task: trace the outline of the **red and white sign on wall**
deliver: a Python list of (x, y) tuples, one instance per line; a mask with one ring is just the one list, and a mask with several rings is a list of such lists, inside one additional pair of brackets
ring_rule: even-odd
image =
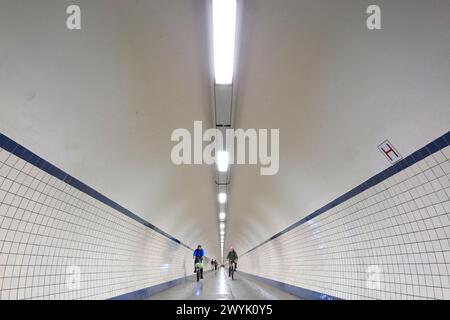
[(402, 159), (402, 157), (400, 154), (391, 143), (387, 140), (386, 139), (383, 143), (378, 146), (378, 148), (381, 152), (388, 160), (392, 165)]

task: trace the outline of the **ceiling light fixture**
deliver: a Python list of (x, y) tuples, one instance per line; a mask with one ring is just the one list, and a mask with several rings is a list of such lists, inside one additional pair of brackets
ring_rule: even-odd
[(215, 81), (216, 84), (229, 85), (233, 83), (234, 56), (235, 52), (236, 30), (236, 22), (237, 0), (212, 0), (213, 37)]
[(219, 193), (219, 203), (223, 204), (224, 203), (226, 202), (227, 198), (227, 194), (222, 192), (223, 193)]
[(217, 155), (217, 159), (218, 171), (221, 172), (226, 172), (228, 169), (229, 160), (228, 157), (229, 155), (227, 151), (218, 151)]

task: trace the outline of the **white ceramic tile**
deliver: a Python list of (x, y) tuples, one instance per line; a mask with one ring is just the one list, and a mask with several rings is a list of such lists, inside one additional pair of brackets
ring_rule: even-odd
[(450, 146), (448, 146), (443, 149), (441, 151), (448, 160), (450, 160)]
[[(423, 160), (398, 176), (394, 176), (316, 218), (327, 223), (320, 224), (312, 231), (303, 225), (258, 248), (240, 259), (241, 270), (272, 279), (277, 275), (282, 274), (282, 281), (312, 290), (342, 298), (367, 299), (441, 299), (449, 295), (448, 291), (442, 290), (442, 278), (448, 279), (450, 267), (450, 220), (448, 216), (450, 212), (450, 202), (445, 189), (449, 187), (448, 176), (443, 174), (450, 172), (450, 163), (444, 156), (450, 156), (450, 147), (443, 152), (428, 159)], [(380, 291), (366, 288), (366, 268), (371, 265), (377, 265), (382, 271), (383, 285)], [(277, 264), (281, 254), (285, 257), (284, 264)], [(390, 187), (385, 192), (381, 192), (380, 185)], [(266, 261), (264, 267), (260, 269), (258, 261)], [(347, 271), (343, 273), (335, 273), (336, 268)], [(284, 272), (288, 268), (297, 272)], [(277, 244), (275, 249), (273, 243)]]
[[(2, 299), (104, 299), (181, 277), (190, 272), (192, 262), (191, 251), (79, 191), (5, 151), (0, 149), (0, 176), (9, 178), (0, 178), (0, 278), (2, 282), (0, 292)], [(67, 268), (71, 266), (78, 266), (83, 275), (80, 290), (70, 290), (66, 283), (68, 277)], [(168, 265), (170, 270), (160, 268), (161, 265)], [(114, 292), (109, 284), (116, 283)]]

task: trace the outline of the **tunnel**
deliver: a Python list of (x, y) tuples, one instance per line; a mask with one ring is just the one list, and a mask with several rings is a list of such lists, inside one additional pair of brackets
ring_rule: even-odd
[(135, 0), (0, 0), (0, 300), (429, 300), (450, 300), (450, 2), (446, 0)]

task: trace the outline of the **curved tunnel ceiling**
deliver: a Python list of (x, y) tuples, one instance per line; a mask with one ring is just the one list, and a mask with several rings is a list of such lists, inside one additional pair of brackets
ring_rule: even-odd
[(215, 209), (214, 171), (208, 166), (175, 166), (169, 157), (174, 144), (169, 140), (173, 129), (180, 128), (192, 128), (194, 119), (211, 125), (208, 56), (205, 7), (201, 1), (193, 0), (171, 1), (124, 1), (120, 0), (80, 1), (83, 23), (81, 32), (69, 32), (65, 27), (66, 1), (0, 1), (0, 75), (0, 126), (2, 132), (65, 171), (192, 247), (202, 242), (210, 256), (219, 256), (219, 247)]
[[(214, 181), (214, 170), (209, 166), (174, 166), (170, 160), (172, 129), (181, 128), (192, 130), (194, 120), (202, 120), (205, 125), (211, 126), (211, 100), (205, 2), (196, 0), (123, 1), (117, 0), (77, 1), (83, 9), (83, 28), (81, 32), (69, 33), (64, 26), (66, 2), (54, 0), (28, 1), (5, 0), (0, 2), (0, 131), (190, 246), (203, 243), (210, 256), (219, 256), (217, 217), (217, 196)], [(450, 124), (449, 92), (450, 74), (450, 42), (447, 0), (428, 2), (420, 1), (377, 1), (383, 9), (383, 29), (372, 33), (365, 28), (365, 10), (371, 2), (356, 0), (335, 1), (313, 0), (244, 0), (238, 72), (235, 128), (280, 128), (280, 172), (273, 176), (260, 176), (258, 166), (233, 166), (228, 208), (226, 246), (234, 245), (240, 254), (256, 245), (387, 167), (387, 163), (377, 149), (379, 143), (388, 138), (405, 156), (446, 132)]]
[(448, 131), (450, 124), (450, 89), (450, 50), (449, 17), (450, 7), (448, 1), (433, 1), (432, 5), (423, 1), (376, 1), (382, 9), (382, 31), (369, 31), (365, 24), (365, 11), (372, 1), (282, 0), (245, 0), (244, 5), (235, 126), (243, 128), (280, 128), (280, 170), (276, 176), (260, 176), (258, 167), (234, 166), (230, 197), (228, 246), (234, 244), (242, 253), (254, 247), (290, 225), (325, 205), (386, 168), (390, 165), (376, 147), (388, 138), (405, 157)]

